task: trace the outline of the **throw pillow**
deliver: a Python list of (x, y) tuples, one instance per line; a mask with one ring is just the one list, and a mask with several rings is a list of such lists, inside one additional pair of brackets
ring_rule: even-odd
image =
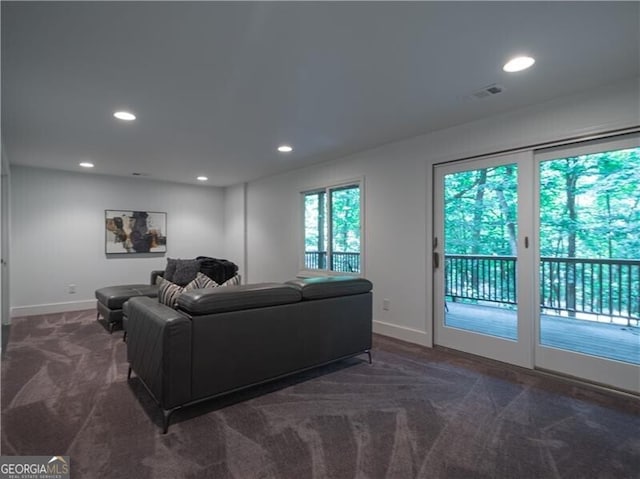
[(165, 279), (162, 279), (158, 291), (158, 298), (159, 302), (168, 306), (172, 308), (176, 307), (178, 298), (184, 290), (184, 288)]
[(177, 265), (177, 259), (167, 258), (167, 264), (163, 277), (168, 281), (173, 281), (173, 277), (175, 273)]
[(199, 272), (194, 280), (185, 286), (184, 290), (187, 291), (194, 289), (213, 288), (217, 287), (219, 285), (210, 278), (204, 274)]
[(177, 260), (176, 268), (175, 272), (171, 281), (179, 285), (184, 287), (190, 282), (195, 279), (200, 268), (199, 260)]
[(236, 274), (236, 275), (226, 281), (219, 286), (233, 286), (240, 285), (241, 283), (241, 279), (240, 275)]

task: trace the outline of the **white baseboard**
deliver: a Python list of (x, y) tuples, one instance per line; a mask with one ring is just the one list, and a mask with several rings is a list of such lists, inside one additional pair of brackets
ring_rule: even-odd
[(12, 317), (16, 317), (36, 315), (58, 313), (70, 311), (78, 311), (92, 309), (96, 309), (96, 299), (89, 300), (85, 300), (69, 302), (56, 303), (26, 306), (12, 307), (10, 315)]
[(426, 332), (406, 327), (375, 320), (373, 322), (373, 332), (379, 334), (423, 346), (429, 347), (433, 346), (432, 341)]

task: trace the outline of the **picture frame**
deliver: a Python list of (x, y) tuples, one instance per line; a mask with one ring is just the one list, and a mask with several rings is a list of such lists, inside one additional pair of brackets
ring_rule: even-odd
[(167, 235), (166, 231), (167, 219), (167, 212), (161, 212), (130, 210), (105, 210), (105, 251), (106, 255), (121, 254), (143, 254), (166, 253), (167, 249)]

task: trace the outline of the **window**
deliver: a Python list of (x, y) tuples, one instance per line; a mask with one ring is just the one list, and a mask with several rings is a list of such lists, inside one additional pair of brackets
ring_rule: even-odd
[(303, 193), (304, 203), (304, 265), (306, 270), (324, 270), (349, 273), (361, 273), (361, 235), (362, 231), (361, 204), (361, 192), (360, 181), (311, 191)]

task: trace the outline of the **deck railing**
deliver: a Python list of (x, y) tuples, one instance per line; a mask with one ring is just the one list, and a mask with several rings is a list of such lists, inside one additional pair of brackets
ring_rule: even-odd
[(509, 256), (452, 255), (445, 255), (445, 294), (453, 300), (462, 299), (494, 302), (513, 305), (517, 304), (516, 277), (516, 258)]
[(327, 251), (305, 251), (305, 267), (309, 269), (330, 269), (331, 271), (356, 273), (360, 272), (360, 253), (346, 252), (333, 252), (331, 255), (331, 267), (327, 267)]
[[(540, 292), (541, 310), (548, 312), (566, 312), (570, 317), (580, 313), (627, 319), (628, 324), (640, 322), (640, 260), (559, 258), (542, 257), (540, 263)], [(445, 255), (445, 294), (451, 301), (462, 300), (495, 302), (511, 305), (517, 304), (516, 275), (516, 257), (510, 256), (455, 255)]]

